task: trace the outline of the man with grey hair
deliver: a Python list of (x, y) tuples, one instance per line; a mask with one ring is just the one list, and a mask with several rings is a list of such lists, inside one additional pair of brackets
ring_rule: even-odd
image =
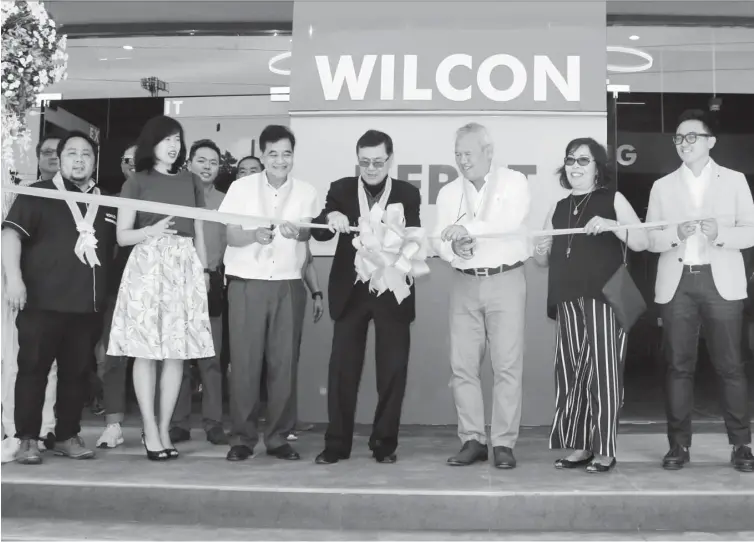
[(484, 405), (480, 377), (480, 368), (486, 345), (489, 344), (494, 379), (492, 417), (490, 440), (493, 448), (494, 465), (499, 468), (514, 468), (516, 464), (513, 452), (518, 436), (521, 413), (526, 286), (523, 264), (531, 254), (523, 223), (529, 211), (530, 197), (527, 179), (523, 174), (506, 168), (493, 169), (493, 143), (487, 128), (475, 122), (458, 129), (454, 155), (461, 176), (440, 189), (437, 200), (437, 221), (433, 241), (436, 252), (454, 268), (450, 305), (451, 381), (458, 417), (458, 435), (463, 444), (460, 452), (447, 461), (452, 466), (465, 466), (488, 458)]

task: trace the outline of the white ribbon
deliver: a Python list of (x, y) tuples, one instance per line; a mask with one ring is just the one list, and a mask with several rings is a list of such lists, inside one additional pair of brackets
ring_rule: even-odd
[[(94, 222), (99, 208), (98, 204), (89, 204), (87, 210), (86, 216), (83, 216), (80, 209), (77, 204), (71, 200), (65, 200), (73, 216), (79, 236), (74, 248), (74, 252), (81, 262), (93, 268), (94, 267), (101, 264), (96, 254), (97, 242), (94, 226)], [(58, 190), (67, 192), (61, 174), (58, 172), (52, 180), (53, 183)], [(95, 187), (92, 192), (96, 195), (100, 193), (99, 188)]]

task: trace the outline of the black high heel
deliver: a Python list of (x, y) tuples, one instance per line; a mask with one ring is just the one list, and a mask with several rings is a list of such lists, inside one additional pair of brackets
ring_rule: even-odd
[(168, 448), (163, 451), (168, 454), (168, 459), (176, 459), (179, 457), (179, 453), (177, 449), (173, 448)]
[(153, 461), (164, 461), (169, 459), (169, 453), (165, 450), (155, 451), (151, 451), (147, 448), (144, 431), (142, 431), (141, 436), (141, 440), (145, 450), (147, 459)]

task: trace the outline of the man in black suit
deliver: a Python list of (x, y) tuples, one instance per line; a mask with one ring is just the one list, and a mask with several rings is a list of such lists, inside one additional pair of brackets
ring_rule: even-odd
[(330, 229), (312, 229), (312, 237), (319, 241), (327, 241), (340, 234), (329, 279), (328, 293), (330, 314), (335, 323), (328, 379), (328, 408), (329, 422), (325, 437), (325, 450), (316, 457), (317, 464), (331, 464), (350, 457), (358, 389), (363, 367), (369, 320), (373, 320), (376, 334), (376, 372), (378, 400), (369, 446), (379, 463), (395, 463), (401, 412), (406, 383), (410, 343), (410, 325), (415, 316), (415, 299), (413, 286), (410, 295), (399, 304), (393, 294), (388, 291), (379, 296), (369, 291), (368, 283), (356, 282), (352, 226), (357, 226), (359, 218), (367, 215), (374, 204), (378, 202), (384, 210), (389, 204), (402, 203), (407, 227), (420, 227), (420, 191), (405, 181), (391, 179), (388, 174), (393, 158), (393, 142), (389, 135), (370, 129), (358, 140), (356, 148), (361, 176), (344, 178), (332, 183), (327, 194), (325, 208), (313, 222), (329, 225)]

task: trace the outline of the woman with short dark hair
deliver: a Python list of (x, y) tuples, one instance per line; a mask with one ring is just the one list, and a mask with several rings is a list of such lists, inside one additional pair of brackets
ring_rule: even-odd
[(538, 264), (550, 267), (548, 283), (548, 317), (557, 319), (557, 338), (555, 366), (556, 380), (556, 408), (550, 439), (551, 449), (567, 448), (573, 450), (570, 455), (554, 462), (557, 469), (585, 466), (590, 473), (608, 472), (615, 466), (617, 425), (623, 400), (622, 374), (626, 345), (626, 333), (617, 322), (615, 314), (602, 293), (602, 288), (623, 263), (623, 243), (636, 252), (648, 248), (648, 237), (643, 229), (632, 229), (627, 240), (627, 230), (605, 230), (623, 224), (633, 224), (641, 222), (624, 195), (611, 189), (607, 151), (591, 137), (572, 140), (567, 146), (564, 164), (558, 171), (561, 185), (572, 192), (550, 211), (544, 226), (546, 230), (584, 228), (587, 234), (570, 234), (539, 238), (533, 255)]
[[(214, 349), (208, 312), (206, 254), (202, 221), (122, 209), (118, 213), (117, 229), (118, 241), (121, 246), (135, 245), (123, 275), (114, 312), (108, 355), (134, 357), (133, 380), (143, 422), (143, 441), (149, 460), (162, 460), (179, 457), (169, 437), (170, 422), (176, 403), (182, 379), (184, 361), (214, 356)], [(121, 197), (193, 207), (205, 207), (204, 191), (200, 180), (194, 173), (180, 169), (186, 157), (183, 129), (177, 121), (164, 115), (152, 119), (145, 125), (139, 138), (135, 155), (135, 174), (123, 186)], [(157, 375), (155, 361), (163, 362), (160, 383), (160, 419), (156, 422), (154, 400)]]

